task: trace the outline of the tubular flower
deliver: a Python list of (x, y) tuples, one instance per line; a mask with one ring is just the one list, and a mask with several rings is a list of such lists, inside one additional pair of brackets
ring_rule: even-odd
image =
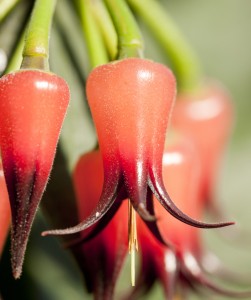
[[(72, 246), (72, 250), (83, 272), (88, 291), (94, 293), (95, 299), (112, 299), (116, 282), (125, 258), (127, 254), (128, 242), (127, 225), (128, 220), (127, 213), (127, 203), (124, 201), (112, 220), (105, 229), (92, 239), (82, 243), (77, 243)], [(91, 213), (97, 204), (102, 191), (103, 179), (103, 171), (102, 158), (99, 151), (94, 151), (81, 156), (74, 170), (73, 177), (77, 200), (78, 211), (80, 220), (84, 219)], [(81, 232), (81, 241), (85, 240), (88, 232)]]
[(8, 194), (4, 177), (2, 166), (1, 157), (0, 158), (0, 257), (1, 255), (6, 238), (9, 229), (10, 223), (10, 219), (11, 217), (9, 199)]
[(172, 123), (173, 127), (181, 131), (189, 137), (195, 144), (198, 150), (202, 163), (201, 190), (201, 200), (204, 206), (208, 208), (217, 217), (221, 216), (220, 210), (214, 201), (214, 195), (221, 158), (229, 136), (232, 127), (233, 117), (233, 108), (227, 92), (219, 86), (213, 85), (195, 94), (180, 94), (176, 103), (173, 114)]
[[(186, 293), (189, 289), (198, 290), (201, 288), (207, 289), (219, 294), (231, 297), (250, 297), (250, 292), (237, 292), (229, 291), (217, 285), (213, 282), (205, 275), (201, 266), (204, 254), (204, 250), (201, 243), (199, 229), (177, 221), (177, 220), (166, 215), (165, 211), (158, 201), (155, 201), (155, 209), (158, 220), (159, 229), (164, 239), (169, 241), (173, 246), (173, 250), (160, 243), (152, 235), (142, 220), (138, 219), (138, 237), (141, 256), (141, 267), (135, 287), (127, 299), (137, 299), (138, 295), (146, 294), (151, 288), (156, 280), (159, 280), (163, 288), (166, 299), (175, 299), (174, 295), (178, 292)], [(187, 213), (196, 218), (201, 217), (202, 211), (201, 201), (199, 201), (201, 168), (199, 160), (195, 150), (189, 142), (183, 140), (168, 147), (163, 156), (163, 174), (164, 182), (169, 190), (172, 197), (181, 208)]]
[(194, 220), (186, 215), (173, 203), (165, 189), (162, 178), (162, 159), (166, 130), (175, 98), (175, 78), (169, 69), (162, 65), (151, 61), (137, 58), (129, 58), (97, 67), (91, 72), (87, 81), (87, 96), (93, 118), (97, 131), (104, 169), (104, 182), (102, 192), (97, 205), (91, 214), (78, 225), (69, 229), (47, 231), (42, 234), (68, 234), (77, 232), (87, 228), (100, 220), (103, 226), (111, 219), (121, 202), (121, 197), (129, 198), (133, 207), (156, 236), (160, 239), (152, 205), (152, 195), (154, 194), (163, 207), (176, 218), (188, 224), (199, 227), (219, 227), (229, 225), (233, 223), (207, 224)]
[(64, 80), (54, 74), (40, 71), (30, 70), (19, 71), (3, 76), (0, 80), (0, 143), (4, 173), (10, 200), (12, 216), (12, 231), (11, 246), (13, 275), (16, 278), (20, 277), (26, 247), (32, 223), (39, 203), (48, 180), (55, 154), (56, 147), (60, 131), (69, 101), (69, 92), (68, 87)]

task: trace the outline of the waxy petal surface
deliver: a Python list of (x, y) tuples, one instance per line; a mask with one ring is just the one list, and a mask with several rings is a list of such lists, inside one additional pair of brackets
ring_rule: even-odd
[(67, 85), (63, 79), (51, 73), (47, 73), (33, 70), (27, 70), (8, 74), (1, 78), (0, 83), (0, 144), (3, 163), (3, 167), (10, 199), (12, 215), (12, 242), (11, 246), (13, 274), (15, 278), (20, 277), (28, 237), (35, 214), (48, 180), (55, 154), (57, 142), (69, 100), (69, 90)]
[(125, 189), (126, 194), (137, 213), (147, 222), (155, 222), (156, 218), (146, 209), (150, 206), (151, 197), (147, 197), (147, 190), (150, 188), (164, 208), (176, 218), (183, 222), (196, 227), (211, 228), (228, 226), (234, 224), (232, 222), (207, 224), (193, 219), (182, 212), (169, 197), (162, 180), (162, 158), (167, 127), (176, 95), (176, 83), (172, 72), (164, 65), (148, 60), (136, 58), (129, 58), (103, 65), (93, 69), (88, 78), (86, 88), (87, 96), (97, 133), (104, 166), (104, 183), (103, 190), (95, 210), (79, 224), (68, 229), (46, 231), (42, 235), (61, 235), (75, 233), (91, 226), (104, 217), (112, 208), (121, 189)]
[[(136, 286), (126, 299), (136, 299), (136, 296), (143, 295), (148, 292), (156, 280), (160, 280), (166, 299), (173, 299), (178, 287), (183, 291), (193, 289), (199, 292), (199, 288), (212, 291), (218, 294), (230, 297), (242, 298), (246, 298), (250, 297), (250, 291), (244, 292), (237, 292), (226, 289), (216, 284), (212, 281), (204, 274), (200, 264), (204, 254), (200, 234), (198, 229), (182, 223), (168, 215), (158, 201), (155, 201), (155, 209), (159, 231), (164, 239), (169, 241), (173, 248), (166, 247), (154, 238), (142, 220), (138, 217), (138, 233), (141, 256), (141, 267), (136, 282)], [(164, 184), (170, 192), (170, 195), (183, 211), (196, 218), (200, 218), (203, 212), (203, 208), (200, 198), (200, 187), (201, 181), (199, 180), (202, 171), (201, 162), (198, 156), (197, 150), (190, 141), (181, 139), (173, 145), (169, 145), (163, 156), (163, 174)]]
[[(125, 200), (120, 206), (111, 221), (100, 233), (90, 240), (86, 241), (85, 238), (93, 230), (100, 224), (95, 225), (87, 231), (81, 233), (80, 243), (74, 244), (71, 248), (83, 272), (88, 290), (94, 293), (97, 299), (112, 299), (116, 282), (128, 251), (128, 235), (127, 231), (128, 227), (127, 204)], [(80, 220), (86, 218), (95, 208), (102, 192), (102, 187), (104, 179), (102, 158), (99, 151), (93, 151), (82, 156), (78, 162), (73, 173), (74, 185), (76, 193), (79, 216)], [(81, 243), (81, 239), (85, 241), (85, 243)]]

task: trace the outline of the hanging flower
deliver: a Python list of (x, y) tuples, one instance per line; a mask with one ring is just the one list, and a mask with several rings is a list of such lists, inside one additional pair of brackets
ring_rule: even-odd
[(209, 210), (216, 218), (222, 217), (223, 214), (219, 206), (215, 200), (215, 188), (218, 181), (219, 168), (222, 156), (232, 127), (233, 119), (233, 109), (229, 94), (218, 84), (212, 84), (199, 91), (194, 93), (184, 93), (179, 95), (174, 109), (172, 121), (173, 127), (183, 132), (196, 146), (202, 163), (201, 188), (201, 194), (200, 198), (203, 203), (203, 206)]
[[(92, 239), (85, 240), (85, 237), (94, 229), (91, 228), (85, 232), (81, 232), (80, 243), (74, 243), (71, 248), (81, 269), (82, 269), (88, 291), (94, 293), (95, 299), (113, 299), (115, 285), (117, 280), (128, 250), (128, 242), (127, 225), (128, 221), (127, 212), (127, 203), (124, 201), (109, 224), (96, 236)], [(102, 159), (100, 151), (93, 151), (81, 156), (75, 168), (73, 175), (73, 179), (76, 193), (79, 218), (81, 220), (90, 214), (97, 204), (100, 195), (102, 191), (103, 177), (103, 170)]]
[[(159, 229), (164, 239), (169, 241), (173, 246), (173, 248), (166, 247), (155, 239), (142, 221), (138, 219), (138, 233), (141, 261), (141, 267), (135, 287), (128, 297), (128, 299), (137, 299), (137, 296), (147, 293), (151, 288), (156, 280), (159, 280), (163, 288), (166, 299), (174, 299), (174, 295), (178, 293), (184, 298), (188, 291), (192, 289), (199, 292), (201, 289), (210, 290), (218, 294), (231, 297), (250, 297), (251, 292), (237, 292), (231, 291), (219, 286), (208, 278), (204, 273), (202, 264), (205, 253), (200, 235), (199, 229), (177, 221), (177, 220), (166, 215), (165, 211), (159, 203), (155, 200), (155, 210), (158, 217), (158, 223)], [(197, 153), (190, 143), (184, 140), (169, 146), (164, 153), (163, 160), (163, 174), (164, 182), (169, 190), (172, 197), (181, 208), (187, 213), (196, 218), (202, 217), (202, 204), (199, 198), (200, 194), (200, 178), (201, 174), (200, 161)]]
[(13, 274), (15, 278), (19, 278), (21, 274), (25, 251), (34, 217), (48, 180), (55, 154), (60, 131), (65, 116), (69, 101), (69, 90), (67, 84), (63, 79), (52, 73), (36, 70), (31, 70), (27, 69), (7, 74), (0, 79), (0, 146), (3, 164), (3, 168), (11, 206), (12, 220), (12, 233), (11, 242), (12, 264)]
[(183, 222), (193, 226), (210, 228), (226, 226), (234, 223), (227, 223), (207, 224), (193, 219), (184, 214), (173, 202), (166, 191), (162, 178), (162, 159), (166, 130), (175, 98), (175, 79), (170, 70), (161, 64), (138, 58), (129, 58), (97, 67), (90, 73), (87, 83), (87, 96), (98, 135), (100, 150), (102, 155), (104, 170), (104, 182), (101, 196), (93, 212), (77, 226), (63, 230), (46, 231), (42, 235), (53, 234), (57, 235), (74, 233), (87, 228), (101, 220), (103, 227), (110, 221), (121, 203), (121, 198), (129, 198), (131, 203), (134, 208), (157, 238), (163, 242), (156, 225), (152, 199), (153, 193), (165, 209), (176, 218)]

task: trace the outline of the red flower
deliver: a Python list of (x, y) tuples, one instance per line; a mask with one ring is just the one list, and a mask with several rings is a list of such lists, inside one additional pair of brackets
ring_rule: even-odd
[[(186, 225), (167, 215), (161, 205), (155, 200), (155, 210), (158, 217), (158, 223), (159, 229), (164, 239), (169, 241), (173, 245), (173, 249), (167, 247), (160, 243), (155, 239), (142, 221), (138, 219), (138, 234), (141, 257), (141, 267), (136, 286), (128, 298), (135, 299), (137, 295), (147, 293), (151, 288), (156, 280), (160, 281), (165, 293), (166, 299), (174, 299), (174, 294), (178, 291), (186, 293), (188, 289), (206, 288), (220, 294), (232, 297), (250, 297), (251, 292), (235, 292), (226, 290), (213, 282), (204, 274), (202, 266), (202, 260), (204, 252), (199, 229)], [(197, 152), (191, 146), (191, 144), (184, 140), (180, 140), (166, 150), (163, 157), (163, 174), (164, 182), (170, 192), (171, 196), (182, 209), (187, 213), (196, 218), (200, 218), (202, 214), (202, 204), (199, 198), (200, 192), (200, 182), (201, 170)]]
[(10, 200), (12, 216), (12, 233), (11, 246), (13, 275), (16, 278), (20, 277), (26, 247), (32, 223), (39, 203), (48, 180), (54, 158), (57, 143), (60, 131), (69, 101), (69, 90), (67, 85), (63, 79), (51, 73), (33, 70), (23, 70), (3, 76), (0, 80), (0, 145), (4, 172)]
[[(92, 239), (76, 245), (72, 246), (72, 250), (83, 272), (88, 291), (94, 293), (96, 299), (112, 299), (116, 282), (128, 250), (128, 242), (127, 225), (128, 221), (127, 212), (127, 204), (125, 200), (111, 221), (104, 230)], [(103, 179), (103, 171), (102, 158), (99, 151), (94, 151), (81, 156), (74, 170), (73, 177), (77, 200), (79, 219), (81, 220), (89, 216), (96, 206), (102, 191)], [(84, 240), (87, 235), (88, 229), (87, 232), (82, 232), (80, 241)]]
[(55, 230), (44, 232), (43, 235), (50, 234), (68, 234), (77, 232), (89, 227), (98, 221), (105, 226), (112, 217), (120, 205), (122, 198), (129, 198), (133, 207), (144, 220), (150, 229), (162, 242), (156, 224), (152, 201), (152, 195), (154, 194), (163, 207), (176, 218), (188, 224), (199, 227), (219, 227), (229, 225), (233, 223), (206, 224), (192, 219), (179, 210), (170, 198), (164, 186), (162, 178), (162, 159), (166, 130), (175, 96), (175, 78), (169, 69), (162, 65), (148, 60), (133, 58), (129, 58), (97, 67), (90, 74), (87, 83), (87, 96), (96, 128), (103, 160), (104, 170), (104, 183), (102, 193), (97, 205), (91, 214), (77, 226), (63, 230)]
[(222, 155), (232, 128), (233, 116), (233, 108), (227, 92), (219, 86), (215, 85), (212, 85), (197, 93), (185, 94), (179, 95), (173, 112), (172, 125), (177, 129), (181, 131), (193, 141), (198, 150), (202, 162), (201, 191), (201, 200), (204, 206), (206, 207), (218, 217), (221, 216), (219, 209), (214, 201), (214, 195), (217, 178)]

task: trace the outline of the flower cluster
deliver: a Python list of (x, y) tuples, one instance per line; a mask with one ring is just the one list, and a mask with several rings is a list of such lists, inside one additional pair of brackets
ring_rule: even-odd
[[(184, 298), (192, 288), (196, 292), (211, 292), (228, 297), (247, 298), (251, 296), (251, 291), (240, 292), (226, 289), (217, 282), (217, 277), (212, 279), (208, 276), (204, 261), (208, 254), (201, 239), (202, 229), (211, 229), (225, 227), (235, 223), (224, 220), (225, 214), (215, 196), (221, 159), (232, 127), (234, 111), (229, 93), (218, 83), (204, 79), (196, 57), (182, 38), (171, 19), (160, 4), (152, 0), (110, 0), (98, 1), (86, 0), (69, 3), (69, 11), (74, 11), (74, 18), (79, 17), (82, 25), (88, 54), (87, 64), (93, 69), (86, 74), (79, 74), (85, 83), (84, 90), (90, 110), (90, 118), (95, 126), (97, 137), (96, 147), (74, 158), (67, 150), (63, 154), (64, 166), (70, 179), (65, 203), (57, 204), (57, 193), (53, 193), (53, 198), (60, 209), (51, 210), (52, 205), (45, 203), (44, 208), (52, 222), (56, 219), (61, 228), (43, 231), (41, 236), (56, 235), (65, 238), (65, 245), (69, 248), (84, 276), (87, 291), (93, 294), (95, 299), (107, 300), (115, 298), (134, 299), (147, 295), (157, 280), (162, 285), (165, 299)], [(56, 0), (35, 0), (25, 33), (25, 39), (21, 38), (4, 74), (0, 79), (0, 256), (3, 249), (8, 231), (11, 226), (10, 236), (12, 273), (15, 280), (21, 276), (25, 254), (33, 222), (51, 173), (59, 138), (70, 100), (70, 89), (63, 78), (51, 72), (49, 66), (49, 40), (51, 24), (56, 6)], [(163, 64), (144, 57), (143, 41), (139, 25), (134, 14), (143, 20), (170, 62), (173, 70)], [(128, 253), (131, 257), (131, 289), (117, 296), (116, 287)], [(19, 1), (9, 1), (0, 14), (0, 25)], [(56, 25), (64, 35), (64, 27), (59, 9), (56, 20)], [(206, 212), (210, 212), (214, 222), (203, 222)], [(75, 223), (71, 225), (66, 221), (72, 217)], [(74, 146), (64, 140), (61, 145)], [(139, 256), (139, 268), (135, 262)], [(70, 56), (74, 60), (74, 49)], [(76, 111), (82, 109), (82, 102)], [(71, 105), (76, 105), (74, 98)], [(73, 136), (76, 131), (70, 130)]]

